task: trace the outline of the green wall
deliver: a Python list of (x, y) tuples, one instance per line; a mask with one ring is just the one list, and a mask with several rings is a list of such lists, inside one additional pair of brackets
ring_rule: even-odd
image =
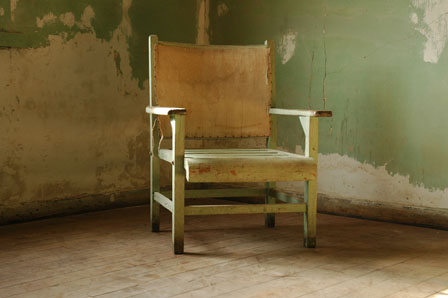
[[(0, 223), (52, 215), (147, 202), (149, 174), (149, 128), (144, 108), (148, 102), (147, 36), (156, 33), (161, 40), (194, 43), (198, 36), (209, 37), (212, 44), (239, 44), (262, 43), (266, 38), (275, 40), (277, 47), (277, 107), (331, 109), (335, 117), (320, 121), (320, 141), (321, 163), (319, 191), (333, 198), (365, 199), (404, 205), (443, 208), (448, 207), (448, 139), (445, 132), (448, 122), (445, 112), (447, 108), (447, 55), (443, 48), (448, 32), (443, 30), (443, 21), (448, 21), (448, 5), (427, 0), (367, 1), (237, 0), (76, 0), (0, 0), (0, 128)], [(297, 119), (280, 118), (280, 145), (293, 152), (303, 143), (303, 134)], [(427, 62), (428, 39), (439, 37), (432, 45), (440, 50), (437, 59)], [(353, 214), (363, 214), (355, 208)]]
[[(331, 109), (334, 113), (334, 118), (320, 120), (320, 152), (324, 154), (337, 153), (377, 167), (385, 165), (386, 169), (391, 175), (397, 174), (408, 176), (411, 183), (432, 190), (448, 188), (448, 118), (446, 114), (448, 107), (448, 50), (442, 52), (437, 63), (425, 62), (423, 58), (427, 38), (416, 29), (428, 29), (428, 24), (423, 23), (424, 13), (422, 7), (415, 7), (412, 1), (400, 0), (357, 1), (349, 0), (326, 1), (288, 0), (273, 1), (269, 0), (211, 0), (211, 44), (242, 44), (261, 43), (266, 39), (276, 40), (278, 50), (288, 32), (296, 33), (294, 55), (287, 63), (282, 64), (281, 48), (277, 60), (277, 90), (279, 107), (298, 108)], [(293, 119), (282, 119), (280, 126), (280, 144), (293, 151), (303, 138), (301, 131)], [(421, 21), (417, 25), (412, 22), (412, 14)], [(327, 100), (324, 106), (324, 90)]]

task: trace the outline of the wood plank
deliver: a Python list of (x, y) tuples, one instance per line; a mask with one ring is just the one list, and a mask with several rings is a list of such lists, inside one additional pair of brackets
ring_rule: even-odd
[[(314, 248), (316, 245), (316, 228), (317, 206), (317, 172), (316, 174), (316, 180), (310, 181), (305, 181), (305, 185), (304, 200), (307, 205), (307, 209), (304, 216), (304, 246), (308, 248)], [(317, 164), (318, 158), (318, 118), (314, 117), (300, 117), (300, 120), (304, 129), (305, 135), (305, 155), (314, 159)]]
[[(157, 116), (153, 114), (150, 114), (150, 148), (151, 152), (150, 161), (150, 218), (152, 232), (158, 232), (160, 225), (160, 206), (154, 199), (154, 192), (160, 191), (160, 158), (158, 157), (159, 153), (158, 147), (160, 139), (159, 124), (157, 120)], [(149, 96), (149, 105), (151, 106), (155, 105), (155, 84), (154, 86), (155, 78), (155, 57), (156, 53), (155, 50), (158, 40), (157, 36), (151, 35), (148, 40), (149, 44), (149, 61), (150, 65), (149, 70), (150, 81)]]
[(285, 181), (292, 181), (311, 180), (315, 179), (315, 175), (317, 168), (313, 159), (297, 155), (298, 156), (288, 156), (271, 158), (259, 157), (255, 156), (251, 157), (229, 158), (186, 158), (185, 166), (186, 170), (187, 180), (191, 182), (262, 182)]
[(169, 163), (172, 163), (173, 161), (173, 155), (172, 150), (166, 149), (160, 149), (159, 153), (159, 157), (160, 159)]
[[(299, 158), (304, 156), (296, 154), (278, 150), (266, 149), (240, 149), (236, 150), (232, 149), (185, 149), (185, 158), (198, 158), (196, 159), (205, 158), (218, 159), (229, 158), (259, 158), (263, 159), (267, 157), (271, 158), (272, 157)], [(172, 150), (168, 149), (161, 149), (159, 153), (159, 157), (163, 160), (172, 163)]]
[(173, 204), (172, 200), (163, 194), (159, 192), (154, 192), (154, 200), (158, 202), (163, 207), (171, 212), (173, 212)]
[(262, 48), (266, 48), (266, 45), (214, 45), (203, 45), (184, 43), (174, 42), (160, 41), (159, 44), (160, 44), (168, 46), (173, 46), (190, 48), (207, 49), (213, 50), (220, 49), (239, 49)]
[[(186, 249), (192, 253), (176, 257), (166, 248), (170, 240), (170, 233), (148, 234), (147, 216), (148, 206), (139, 206), (36, 221), (0, 227), (0, 297), (83, 297), (104, 292), (103, 297), (126, 297), (143, 293), (142, 297), (154, 296), (207, 297), (211, 296), (232, 297), (262, 296), (268, 294), (284, 297), (309, 297), (360, 296), (364, 293), (372, 294), (386, 292), (394, 297), (426, 297), (431, 294), (445, 290), (448, 280), (448, 231), (319, 214), (320, 236), (325, 244), (324, 249), (307, 251), (297, 246), (298, 229), (303, 227), (296, 214), (283, 214), (277, 218), (278, 226), (275, 230), (263, 228), (260, 215), (243, 215), (203, 217), (190, 217), (187, 222), (188, 229)], [(168, 213), (162, 210), (162, 227), (165, 231), (171, 227)], [(393, 283), (407, 287), (403, 290), (395, 289)], [(389, 245), (389, 250), (377, 249)]]
[[(157, 49), (156, 72), (156, 89), (158, 105), (168, 107), (181, 107), (186, 108), (188, 112), (186, 120), (186, 138), (209, 138), (269, 136), (269, 108), (271, 104), (271, 79), (268, 70), (269, 52), (266, 46), (256, 47), (228, 47), (224, 48), (216, 47), (211, 48), (207, 47), (186, 46), (181, 44), (173, 45), (159, 42)], [(170, 136), (170, 129), (168, 121), (161, 119), (162, 127), (165, 136)]]
[(332, 111), (322, 110), (306, 110), (292, 109), (274, 108), (270, 108), (269, 112), (274, 115), (278, 115), (297, 116), (318, 117), (332, 117)]
[(184, 251), (184, 211), (185, 201), (184, 197), (185, 187), (184, 154), (185, 148), (185, 115), (179, 114), (170, 115), (172, 131), (172, 149), (173, 154), (172, 158), (174, 162), (172, 166), (172, 196), (173, 200), (172, 223), (172, 232), (173, 250), (175, 254), (182, 254)]
[(255, 204), (221, 205), (199, 205), (185, 206), (185, 215), (213, 215), (236, 214), (252, 214), (275, 213), (300, 212), (305, 212), (307, 205), (298, 203), (299, 204)]
[(284, 192), (279, 191), (275, 189), (271, 189), (270, 191), (270, 195), (281, 201), (285, 203), (298, 203), (303, 201), (294, 196), (292, 196)]
[[(228, 189), (203, 189), (185, 190), (185, 198), (191, 199), (198, 198), (223, 198), (244, 197), (257, 197), (265, 195), (265, 189), (261, 188), (258, 189), (254, 188), (232, 188)], [(165, 196), (171, 199), (171, 191), (162, 191), (161, 193)]]
[[(275, 50), (275, 44), (273, 40), (269, 40), (264, 43), (269, 47), (270, 53), (270, 71), (272, 74), (272, 88), (271, 92), (272, 96), (271, 106), (276, 106), (276, 68), (275, 59), (276, 55)], [(277, 115), (271, 113), (270, 126), (270, 135), (267, 140), (267, 148), (274, 150), (277, 149), (278, 130), (277, 125)], [(276, 203), (275, 198), (270, 195), (270, 189), (275, 188), (276, 184), (275, 182), (266, 182), (265, 204), (272, 204)], [(268, 227), (275, 227), (275, 213), (265, 214), (265, 225)]]
[(150, 106), (149, 106), (146, 107), (146, 112), (150, 114), (163, 115), (169, 115), (180, 114), (184, 115), (188, 112), (187, 111), (185, 108), (171, 107)]

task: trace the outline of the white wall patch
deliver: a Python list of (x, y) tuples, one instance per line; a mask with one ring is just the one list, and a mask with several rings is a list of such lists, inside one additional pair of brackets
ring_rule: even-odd
[(448, 37), (448, 0), (413, 0), (412, 2), (415, 7), (424, 11), (423, 19), (418, 23), (418, 18), (416, 14), (411, 14), (411, 21), (417, 25), (415, 29), (427, 38), (424, 51), (424, 62), (437, 63), (446, 45)]
[(282, 58), (281, 62), (283, 63), (281, 64), (286, 64), (293, 56), (295, 52), (296, 40), (297, 35), (298, 33), (291, 30), (287, 30), (289, 31), (284, 35), (283, 36), (279, 44), (278, 49), (279, 53)]
[(5, 13), (4, 8), (0, 8), (0, 16), (4, 16)]
[(418, 16), (415, 12), (413, 13), (412, 13), (410, 17), (411, 21), (415, 24), (418, 24)]
[[(334, 153), (335, 154), (319, 154), (318, 185), (318, 192), (332, 198), (344, 199), (382, 203), (400, 206), (407, 206), (425, 208), (448, 209), (448, 188), (444, 189), (431, 189), (425, 188), (423, 184), (419, 185), (413, 185), (410, 181), (409, 176), (405, 176), (398, 174), (392, 174), (388, 172), (385, 165), (378, 167), (365, 163), (362, 163), (352, 158)], [(303, 193), (303, 182), (284, 182), (278, 183), (278, 187), (286, 191), (297, 193)], [(296, 147), (297, 154), (302, 151), (300, 146)]]

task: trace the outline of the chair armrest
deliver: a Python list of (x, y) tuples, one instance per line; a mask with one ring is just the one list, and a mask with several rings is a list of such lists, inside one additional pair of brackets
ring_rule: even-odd
[(161, 107), (155, 106), (149, 107), (148, 105), (146, 108), (146, 112), (150, 114), (163, 115), (185, 115), (187, 112), (185, 108), (169, 107)]
[(319, 117), (332, 117), (332, 111), (314, 110), (304, 110), (292, 109), (274, 108), (270, 108), (270, 109), (269, 113), (275, 115), (281, 115), (298, 116)]

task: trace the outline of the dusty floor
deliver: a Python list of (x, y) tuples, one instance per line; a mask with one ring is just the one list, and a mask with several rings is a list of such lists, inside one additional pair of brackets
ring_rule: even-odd
[(147, 206), (99, 212), (0, 227), (0, 297), (192, 297), (333, 297), (448, 297), (448, 231), (444, 231), (325, 215), (318, 216), (318, 249), (306, 249), (302, 247), (302, 216), (293, 214), (277, 214), (277, 227), (271, 230), (263, 227), (263, 215), (211, 216), (186, 218), (186, 255), (174, 256), (171, 251), (170, 217), (165, 212), (162, 217), (162, 232), (154, 234), (149, 231)]

